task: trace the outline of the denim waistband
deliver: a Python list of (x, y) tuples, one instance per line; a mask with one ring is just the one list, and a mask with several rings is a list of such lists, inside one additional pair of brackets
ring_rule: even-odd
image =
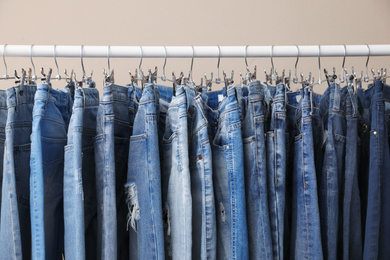
[(218, 108), (220, 104), (221, 97), (224, 98), (225, 96), (225, 88), (222, 88), (224, 89), (213, 91), (208, 91), (207, 94), (208, 99), (207, 102), (208, 107), (209, 107), (213, 110), (218, 110)]
[(0, 90), (0, 109), (7, 109), (7, 94), (6, 90)]
[(75, 108), (82, 107), (86, 108), (87, 107), (95, 107), (99, 105), (99, 93), (97, 89), (93, 88), (81, 88), (75, 90), (74, 103), (73, 107)]
[(72, 103), (72, 100), (69, 89), (65, 88), (62, 90), (54, 89), (49, 85), (45, 83), (41, 83), (37, 85), (37, 91), (35, 96), (35, 100), (43, 100), (55, 102), (56, 105), (62, 106), (66, 106)]
[(374, 82), (374, 89), (375, 93), (374, 93), (372, 98), (372, 102), (376, 102), (385, 100), (390, 102), (390, 86), (383, 83), (382, 81), (378, 80)]
[[(162, 99), (168, 102), (168, 103), (171, 102), (173, 95), (173, 88), (171, 87), (161, 85), (157, 84), (156, 83), (155, 87), (159, 89), (159, 93), (160, 99)], [(177, 96), (177, 93), (176, 94)]]
[(15, 86), (10, 88), (6, 90), (7, 96), (7, 107), (9, 108), (18, 106), (20, 104), (34, 104), (34, 97), (37, 89), (37, 85), (24, 85), (22, 90), (21, 92), (20, 86)]
[(254, 81), (249, 84), (247, 88), (248, 90), (248, 98), (249, 102), (260, 101), (264, 100), (264, 90), (260, 82), (261, 81)]

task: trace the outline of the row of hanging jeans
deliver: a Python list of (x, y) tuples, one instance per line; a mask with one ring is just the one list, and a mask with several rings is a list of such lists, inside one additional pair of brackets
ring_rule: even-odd
[(196, 91), (185, 85), (178, 86), (173, 94), (172, 88), (148, 83), (142, 90), (139, 86), (107, 84), (100, 99), (96, 88), (75, 88), (72, 81), (64, 90), (54, 90), (48, 83), (16, 86), (0, 93), (0, 166), (2, 170), (0, 234), (0, 259), (81, 259), (353, 259), (390, 259), (390, 87), (378, 79), (366, 89), (349, 85), (343, 87), (333, 82), (321, 96), (308, 87), (292, 93), (284, 84), (269, 86), (255, 80), (244, 86), (232, 86), (219, 91)]

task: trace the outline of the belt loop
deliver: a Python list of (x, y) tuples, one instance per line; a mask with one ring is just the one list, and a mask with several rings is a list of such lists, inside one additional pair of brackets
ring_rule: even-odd
[(85, 109), (85, 94), (83, 89), (81, 89), (81, 91), (83, 98), (83, 112)]
[(340, 108), (340, 99), (341, 93), (340, 86), (341, 85), (337, 84), (336, 83), (334, 93), (334, 97), (333, 108), (339, 110)]

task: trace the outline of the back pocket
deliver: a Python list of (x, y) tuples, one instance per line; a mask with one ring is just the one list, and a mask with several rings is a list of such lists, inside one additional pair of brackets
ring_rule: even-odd
[(30, 176), (30, 160), (31, 144), (29, 144), (14, 146), (14, 161), (15, 175), (16, 183), (17, 197), (19, 202), (28, 206), (30, 202), (29, 200), (30, 192), (29, 186)]

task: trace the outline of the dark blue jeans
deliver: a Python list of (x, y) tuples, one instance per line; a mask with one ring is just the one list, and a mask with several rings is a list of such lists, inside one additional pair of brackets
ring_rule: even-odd
[(269, 124), (269, 130), (267, 133), (266, 143), (267, 151), (267, 167), (268, 189), (268, 195), (270, 218), (272, 239), (273, 255), (274, 259), (284, 259), (284, 235), (285, 207), (286, 173), (286, 99), (286, 86), (280, 83), (276, 88), (276, 92), (271, 107), (272, 112)]
[(3, 169), (4, 153), (5, 139), (6, 135), (5, 130), (7, 118), (7, 94), (5, 90), (0, 90), (0, 210), (1, 208), (1, 196), (2, 192), (1, 191), (3, 176)]
[(362, 243), (361, 220), (361, 212), (360, 195), (358, 181), (358, 142), (359, 144), (358, 135), (358, 108), (357, 97), (352, 86), (347, 86), (348, 93), (346, 97), (346, 142), (345, 155), (344, 190), (343, 213), (343, 223), (342, 227), (343, 235), (343, 259), (362, 259)]
[(364, 259), (390, 259), (390, 192), (390, 162), (389, 144), (390, 106), (390, 87), (384, 84), (380, 81), (375, 81), (374, 92), (371, 104), (371, 121), (372, 125), (370, 135), (370, 164), (369, 173), (368, 196), (366, 226), (364, 250)]
[(294, 152), (293, 187), (292, 214), (291, 255), (291, 259), (323, 259), (321, 239), (321, 234), (319, 213), (316, 171), (314, 153), (313, 130), (313, 116), (311, 112), (313, 106), (311, 101), (313, 93), (305, 89), (298, 108), (296, 118), (299, 125), (300, 134), (295, 137)]
[(323, 96), (321, 103), (322, 116), (325, 132), (324, 139), (324, 157), (322, 173), (319, 180), (319, 199), (321, 226), (322, 235), (323, 253), (325, 259), (336, 259), (342, 256), (342, 225), (341, 227), (343, 201), (342, 197), (343, 177), (343, 169), (345, 160), (344, 155), (345, 151), (346, 133), (345, 104), (347, 88), (342, 89), (339, 85), (332, 83)]

